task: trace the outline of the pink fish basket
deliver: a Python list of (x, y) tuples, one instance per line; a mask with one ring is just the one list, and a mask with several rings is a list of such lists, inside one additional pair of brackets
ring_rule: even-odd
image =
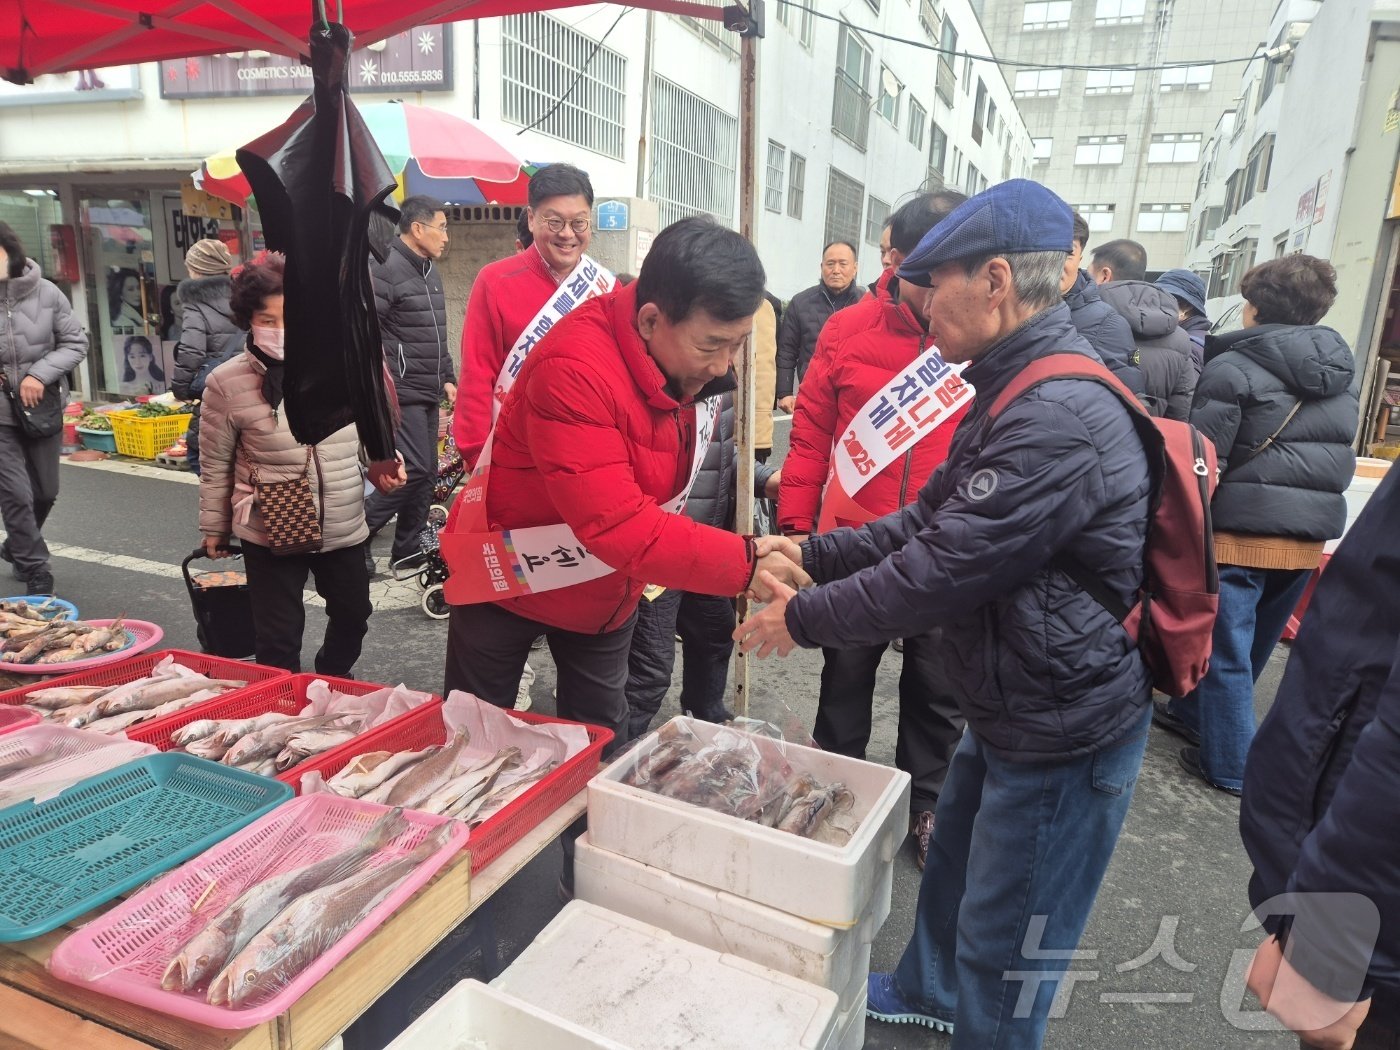
[[(162, 989), (161, 980), (168, 964), (190, 939), (254, 883), (317, 862), (357, 844), (388, 807), (322, 793), (289, 801), (89, 923), (58, 945), (48, 967), (56, 977), (111, 997), (217, 1029), (243, 1029), (262, 1024), (283, 1013), (381, 925), (436, 874), (464, 846), (469, 832), (460, 824), (447, 845), (419, 865), (378, 904), (303, 971), (269, 997), (240, 1007), (208, 1004), (203, 988), (186, 993)], [(437, 816), (405, 810), (409, 827), (369, 862), (376, 866), (407, 855), (445, 819)]]
[(30, 726), (35, 725), (41, 721), (41, 716), (38, 712), (17, 706), (0, 707), (0, 736)]
[[(469, 847), (473, 872), (479, 872), (586, 786), (599, 767), (602, 751), (613, 738), (610, 729), (584, 724), (590, 744), (474, 829)], [(298, 791), (300, 778), (314, 770), (328, 780), (360, 755), (380, 751), (415, 751), (448, 740), (441, 703), (421, 706), (390, 722), (301, 764), (294, 769)], [(510, 711), (510, 717), (529, 725), (568, 722), (564, 720), (534, 713)]]

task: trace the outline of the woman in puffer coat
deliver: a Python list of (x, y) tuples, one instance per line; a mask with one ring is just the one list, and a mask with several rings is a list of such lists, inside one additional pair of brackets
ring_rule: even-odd
[[(0, 366), (5, 384), (27, 408), (37, 405), (49, 387), (58, 385), (61, 402), (66, 400), (66, 376), (84, 360), (88, 343), (64, 293), (43, 277), (37, 263), (26, 257), (20, 240), (9, 226), (0, 222)], [(48, 550), (40, 531), (58, 496), (61, 429), (48, 437), (30, 437), (22, 428), (9, 394), (0, 394), (0, 512), (8, 535), (0, 549), (0, 558), (12, 565), (14, 576), (23, 582), (26, 594), (49, 594), (54, 590)]]
[[(236, 324), (250, 330), (245, 350), (213, 371), (205, 387), (200, 432), (202, 455), (199, 525), (209, 557), (224, 557), (231, 535), (241, 542), (252, 604), (258, 663), (300, 671), (304, 614), (303, 590), (309, 575), (326, 605), (328, 623), (323, 643), (315, 658), (316, 673), (348, 677), (360, 653), (372, 609), (363, 547), (367, 539), (360, 443), (354, 426), (344, 427), (315, 446), (302, 446), (290, 432), (283, 403), (283, 280), (285, 260), (280, 254), (266, 253), (234, 272), (231, 304)], [(275, 554), (270, 548), (266, 521), (250, 473), (254, 466), (262, 484), (308, 478), (321, 530), (320, 546), (308, 553)]]
[(1341, 535), (1346, 522), (1345, 492), (1356, 466), (1352, 444), (1360, 415), (1353, 354), (1337, 331), (1318, 323), (1336, 300), (1336, 272), (1328, 262), (1304, 254), (1263, 262), (1244, 275), (1239, 288), (1245, 300), (1243, 330), (1207, 338), (1204, 364), (1189, 421), (1216, 446), (1221, 479), (1212, 503), (1215, 553), (1219, 568), (1219, 606), (1208, 673), (1191, 695), (1158, 705), (1156, 720), (1199, 746), (1182, 748), (1179, 760), (1185, 771), (1223, 790), (1240, 795), (1246, 757), (1255, 732), (1254, 686), (1321, 558), (1325, 542)]
[(217, 239), (202, 239), (191, 246), (185, 257), (185, 266), (191, 277), (179, 283), (178, 296), (181, 312), (181, 333), (174, 352), (174, 370), (169, 388), (179, 399), (196, 402), (187, 443), (189, 468), (196, 474), (200, 473), (198, 431), (203, 383), (199, 377), (211, 361), (218, 363), (231, 339), (240, 331), (233, 319), (230, 305), (232, 258), (226, 246)]

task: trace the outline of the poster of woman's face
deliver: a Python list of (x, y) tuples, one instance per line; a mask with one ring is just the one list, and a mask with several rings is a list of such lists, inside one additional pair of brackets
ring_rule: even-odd
[(147, 326), (147, 314), (150, 301), (149, 290), (143, 287), (142, 279), (135, 269), (127, 267), (115, 267), (108, 271), (108, 303), (111, 327), (114, 332), (144, 331)]
[(135, 396), (164, 393), (168, 386), (166, 375), (151, 339), (144, 336), (127, 336), (123, 343), (121, 368), (120, 393), (129, 396)]

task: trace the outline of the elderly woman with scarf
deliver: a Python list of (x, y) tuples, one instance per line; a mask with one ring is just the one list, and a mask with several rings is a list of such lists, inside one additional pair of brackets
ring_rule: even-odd
[[(309, 575), (326, 605), (328, 624), (322, 645), (315, 658), (316, 673), (348, 677), (358, 659), (372, 609), (363, 547), (367, 538), (361, 448), (355, 428), (348, 425), (314, 446), (304, 446), (291, 434), (283, 408), (284, 256), (266, 252), (234, 272), (230, 304), (236, 325), (249, 331), (244, 350), (211, 372), (205, 387), (200, 432), (202, 466), (199, 525), (209, 557), (226, 556), (231, 534), (241, 542), (252, 603), (258, 662), (299, 672), (305, 617), (303, 590)], [(286, 508), (289, 488), (301, 488), (311, 501), (288, 516)], [(289, 521), (302, 536), (319, 530), (319, 537), (286, 551)], [(403, 481), (392, 476), (375, 483), (388, 489)], [(292, 482), (274, 494), (276, 485)]]

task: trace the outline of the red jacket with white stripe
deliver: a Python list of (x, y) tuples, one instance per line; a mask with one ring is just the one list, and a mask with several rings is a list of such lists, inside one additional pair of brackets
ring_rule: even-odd
[[(573, 632), (599, 633), (619, 628), (633, 613), (646, 583), (698, 593), (732, 596), (742, 591), (751, 579), (754, 561), (752, 540), (660, 509), (687, 484), (694, 456), (695, 412), (675, 400), (635, 326), (635, 283), (582, 304), (555, 325), (530, 354), (503, 405), (493, 441), (486, 509), (491, 529), (513, 529), (565, 522), (589, 552), (617, 571), (576, 586), (501, 601), (503, 607), (520, 616)], [(734, 385), (728, 376), (709, 385), (700, 396), (715, 396)], [(453, 602), (453, 583), (449, 577), (445, 597)]]
[[(833, 443), (867, 402), (929, 347), (928, 335), (907, 305), (892, 298), (893, 272), (886, 270), (872, 295), (832, 315), (823, 328), (796, 403), (788, 457), (783, 461), (778, 513), (779, 527), (786, 533), (809, 533), (815, 531), (821, 497), (830, 472)], [(964, 407), (872, 478), (855, 496), (855, 501), (877, 518), (911, 503), (931, 473), (946, 459), (953, 434), (968, 408)], [(837, 516), (836, 526), (857, 526), (864, 523)]]

